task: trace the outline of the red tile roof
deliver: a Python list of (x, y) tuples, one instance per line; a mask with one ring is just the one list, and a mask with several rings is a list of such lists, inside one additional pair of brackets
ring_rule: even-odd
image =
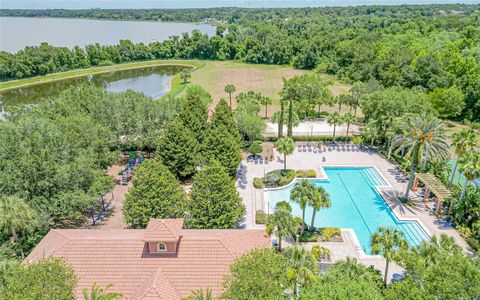
[[(48, 256), (64, 257), (73, 267), (79, 279), (76, 291), (77, 298), (82, 299), (81, 289), (85, 287), (90, 288), (94, 282), (103, 286), (113, 284), (111, 290), (122, 293), (125, 299), (180, 299), (200, 288), (211, 288), (214, 296), (221, 294), (223, 277), (228, 271), (229, 265), (239, 256), (252, 249), (268, 247), (271, 239), (261, 230), (219, 230), (213, 229), (184, 230), (178, 224), (183, 224), (183, 220), (152, 220), (146, 230), (70, 230), (51, 230), (30, 254), (26, 259), (27, 264)], [(171, 254), (156, 254), (147, 252), (144, 238), (178, 238), (177, 253)], [(154, 228), (158, 228), (161, 234), (156, 234)]]
[(146, 229), (144, 233), (144, 240), (146, 241), (159, 242), (157, 241), (172, 242), (177, 242), (180, 236), (180, 232), (183, 226), (183, 219), (152, 219), (148, 224)]

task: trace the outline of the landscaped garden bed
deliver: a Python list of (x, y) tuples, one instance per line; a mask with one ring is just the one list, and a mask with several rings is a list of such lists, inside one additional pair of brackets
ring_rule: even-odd
[(320, 240), (324, 242), (343, 242), (343, 238), (342, 237), (340, 228), (332, 227), (324, 227), (326, 228), (322, 228), (318, 229)]
[(267, 219), (268, 215), (262, 210), (257, 210), (256, 212), (255, 219), (255, 223), (258, 224), (266, 224)]
[(311, 230), (305, 230), (303, 233), (300, 237), (300, 242), (321, 242), (319, 241), (326, 242), (343, 242), (343, 239), (341, 235), (341, 231), (340, 228), (330, 227), (325, 227), (327, 228), (322, 228)]
[(295, 179), (296, 175), (294, 170), (286, 169), (288, 170), (278, 170), (272, 171), (267, 173), (264, 178), (257, 177), (253, 179), (253, 184), (256, 189), (265, 187), (268, 188), (273, 188), (285, 186), (291, 183)]
[(317, 175), (315, 170), (311, 169), (306, 169), (308, 170), (296, 170), (295, 173), (297, 178), (316, 178)]

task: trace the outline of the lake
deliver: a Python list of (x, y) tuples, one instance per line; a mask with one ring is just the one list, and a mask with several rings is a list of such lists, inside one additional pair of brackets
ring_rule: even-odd
[(72, 49), (76, 45), (83, 47), (89, 44), (99, 43), (103, 45), (117, 44), (122, 39), (128, 39), (135, 43), (147, 43), (166, 40), (171, 36), (179, 36), (185, 32), (191, 33), (194, 29), (209, 35), (214, 35), (216, 30), (215, 26), (207, 24), (156, 22), (126, 21), (116, 21), (81, 19), (42, 18), (0, 17), (0, 51), (15, 52), (28, 46), (37, 46), (43, 42), (56, 46), (64, 46)]
[(141, 92), (153, 98), (157, 98), (162, 96), (169, 92), (170, 88), (170, 81), (173, 75), (181, 71), (184, 67), (176, 66), (158, 66), (154, 67), (149, 67), (134, 69), (113, 71), (108, 73), (104, 73), (37, 84), (25, 87), (17, 88), (0, 92), (0, 100), (6, 108), (10, 105), (27, 104), (33, 104), (37, 103), (43, 99), (56, 96), (66, 89), (73, 86), (83, 84), (91, 84), (100, 87), (102, 87), (111, 92), (121, 92), (130, 89)]

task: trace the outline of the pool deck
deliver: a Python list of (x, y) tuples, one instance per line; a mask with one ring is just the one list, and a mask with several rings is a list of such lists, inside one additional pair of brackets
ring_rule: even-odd
[[(318, 153), (308, 152), (299, 152), (297, 146), (293, 154), (287, 156), (287, 169), (315, 169), (318, 174), (319, 167), (332, 166), (375, 167), (377, 171), (390, 186), (378, 189), (386, 202), (399, 220), (418, 220), (428, 233), (437, 235), (444, 233), (453, 237), (459, 246), (468, 251), (468, 245), (452, 227), (442, 220), (435, 217), (428, 206), (417, 197), (412, 200), (413, 205), (407, 206), (399, 202), (396, 195), (402, 195), (406, 188), (408, 180), (402, 172), (380, 155), (372, 151), (361, 151), (357, 148), (337, 146)], [(261, 228), (265, 226), (255, 224), (255, 210), (261, 210), (268, 211), (267, 203), (264, 203), (264, 190), (253, 188), (253, 177), (262, 177), (270, 171), (283, 168), (283, 155), (279, 155), (274, 148), (274, 155), (275, 159), (267, 164), (257, 164), (250, 162), (242, 161), (243, 177), (237, 180), (237, 188), (244, 202), (246, 209), (244, 224), (245, 228)], [(342, 230), (342, 234), (345, 243), (320, 243), (332, 251), (334, 261), (350, 256), (356, 258), (361, 262), (367, 265), (373, 265), (383, 272), (385, 262), (382, 257), (365, 255), (358, 247), (358, 242), (351, 230)], [(390, 269), (389, 274), (402, 271), (399, 267), (394, 265)], [(305, 247), (311, 247), (309, 242)], [(410, 196), (414, 196), (413, 192)]]

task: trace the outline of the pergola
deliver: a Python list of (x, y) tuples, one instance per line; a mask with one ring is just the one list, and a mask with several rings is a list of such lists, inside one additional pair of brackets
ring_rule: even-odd
[(435, 196), (436, 204), (435, 214), (439, 214), (438, 213), (444, 201), (452, 195), (451, 191), (447, 189), (439, 179), (435, 175), (428, 173), (415, 173), (415, 180), (413, 184), (412, 190), (417, 192), (418, 188), (418, 182), (421, 181), (424, 185), (426, 189), (424, 197), (424, 202), (426, 202), (429, 197), (431, 191)]

